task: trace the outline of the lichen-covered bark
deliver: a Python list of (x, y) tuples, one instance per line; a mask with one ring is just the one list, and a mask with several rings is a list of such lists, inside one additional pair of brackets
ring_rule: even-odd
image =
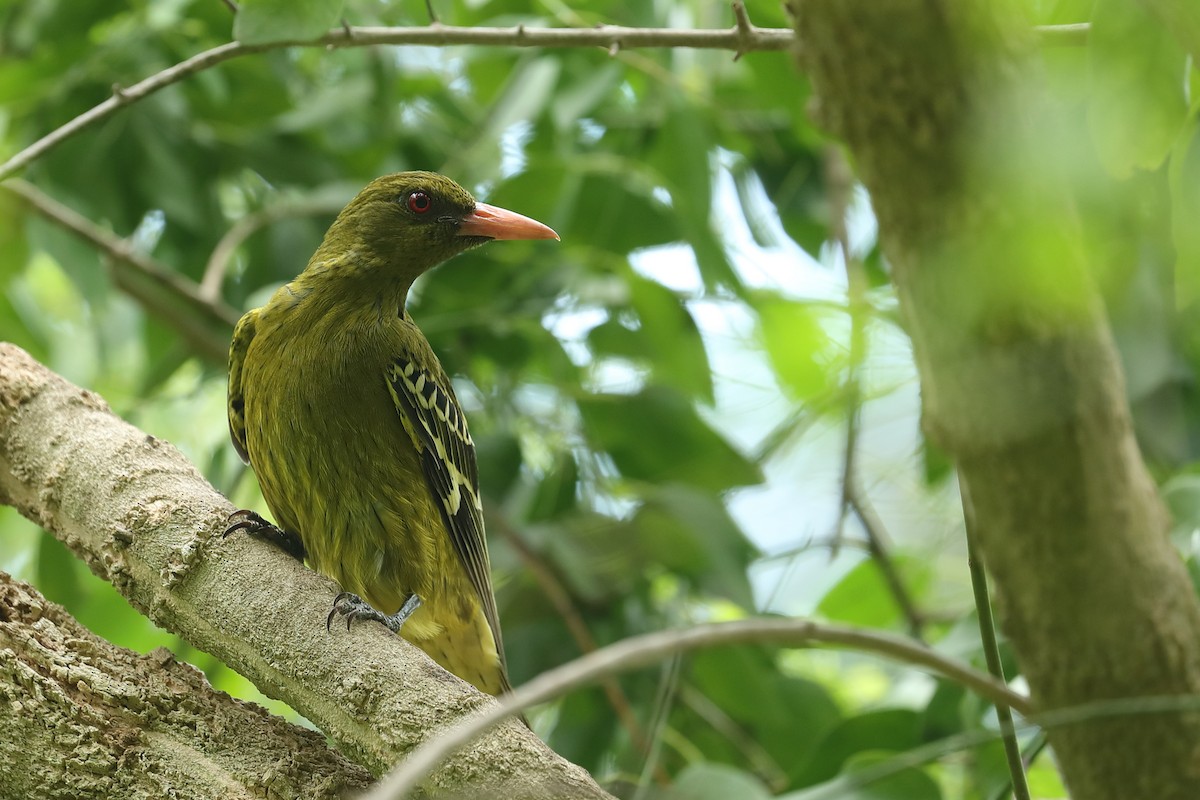
[[(1062, 142), (1042, 95), (1036, 61), (1004, 4), (986, 0), (792, 0), (803, 65), (819, 95), (818, 118), (847, 143), (872, 198), (920, 370), (926, 434), (954, 456), (987, 567), (992, 574), (1003, 623), (1039, 707), (1050, 711), (1108, 699), (1200, 693), (1200, 613), (1192, 586), (1166, 535), (1166, 515), (1134, 441), (1119, 365), (1097, 293), (1091, 283), (1063, 169), (1076, 142)], [(1050, 729), (1050, 738), (1073, 796), (1080, 798), (1200, 798), (1200, 716), (1172, 713), (1098, 719)]]
[(191, 798), (328, 798), (334, 800), (369, 787), (371, 774), (329, 748), (321, 734), (290, 724), (260, 708), (211, 690), (201, 673), (162, 650), (142, 655), (114, 646), (98, 638), (30, 587), (0, 572), (0, 798), (110, 798), (158, 800), (170, 794), (180, 800)]
[[(274, 548), (246, 536), (220, 537), (232, 508), (174, 448), (117, 419), (99, 397), (60, 378), (12, 344), (0, 343), (0, 499), (52, 532), (160, 627), (173, 631), (248, 677), (267, 695), (287, 702), (323, 730), (348, 757), (378, 776), (414, 747), (463, 715), (494, 701), (435, 665), (424, 654), (377, 624), (325, 630), (324, 621), (337, 587)], [(522, 798), (608, 798), (584, 770), (560, 758), (518, 721), (509, 720), (449, 759), (424, 786), (453, 794)]]

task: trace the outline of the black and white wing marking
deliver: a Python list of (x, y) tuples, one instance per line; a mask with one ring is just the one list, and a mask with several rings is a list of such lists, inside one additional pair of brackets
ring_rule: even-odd
[(478, 595), (503, 665), (503, 652), (497, 611), (490, 579), (490, 567), (485, 536), (475, 451), (465, 418), (447, 378), (440, 369), (435, 373), (401, 356), (387, 370), (387, 382), (403, 423), (420, 455), (423, 472), (438, 503), (455, 549)]

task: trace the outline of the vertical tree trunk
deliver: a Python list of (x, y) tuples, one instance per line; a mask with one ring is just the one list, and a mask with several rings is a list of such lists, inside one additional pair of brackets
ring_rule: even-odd
[[(1062, 709), (1100, 700), (1200, 692), (1200, 608), (1183, 566), (1166, 535), (1166, 515), (1134, 441), (1119, 365), (1096, 290), (1090, 280), (1050, 118), (1034, 56), (993, 2), (972, 0), (793, 0), (802, 64), (819, 94), (818, 117), (847, 143), (873, 199), (919, 365), (927, 435), (955, 457), (1008, 636), (1041, 709)], [(1162, 713), (1103, 718), (1050, 729), (1050, 739), (1075, 798), (1200, 798), (1200, 716)]]

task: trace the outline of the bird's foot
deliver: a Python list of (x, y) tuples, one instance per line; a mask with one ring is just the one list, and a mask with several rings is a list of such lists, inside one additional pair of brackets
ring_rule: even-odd
[(305, 548), (298, 534), (282, 529), (266, 520), (256, 512), (244, 509), (233, 512), (229, 518), (229, 525), (223, 534), (223, 538), (241, 529), (253, 536), (270, 542), (303, 563), (306, 556)]
[(388, 615), (377, 610), (357, 595), (349, 592), (342, 592), (334, 598), (332, 609), (327, 618), (327, 631), (331, 629), (332, 622), (336, 616), (345, 616), (348, 631), (353, 620), (367, 620), (378, 621), (395, 633), (399, 632), (404, 623), (423, 603), (418, 595), (412, 593), (396, 614)]

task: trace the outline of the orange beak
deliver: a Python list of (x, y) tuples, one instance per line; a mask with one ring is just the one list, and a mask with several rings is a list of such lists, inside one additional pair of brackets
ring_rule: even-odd
[(482, 203), (477, 203), (475, 209), (462, 219), (458, 232), (458, 236), (479, 236), (499, 240), (560, 239), (555, 231), (540, 222), (508, 210)]

